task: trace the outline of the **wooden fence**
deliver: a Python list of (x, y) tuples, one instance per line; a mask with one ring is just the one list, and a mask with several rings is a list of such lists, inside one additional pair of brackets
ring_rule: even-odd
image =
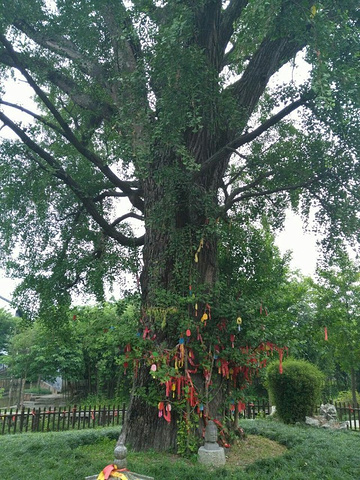
[(63, 407), (55, 408), (32, 409), (28, 408), (4, 410), (0, 414), (0, 434), (11, 434), (27, 432), (39, 432), (60, 431), (110, 426), (121, 425), (124, 423), (126, 408), (124, 403), (122, 406), (87, 407), (75, 406), (67, 409)]
[(262, 416), (269, 415), (271, 412), (271, 406), (269, 402), (263, 401), (256, 401), (252, 402), (248, 402), (244, 411), (243, 412), (243, 417), (246, 418), (250, 419), (254, 419), (259, 415), (264, 415)]
[[(29, 409), (11, 409), (0, 412), (0, 434), (8, 434), (28, 432), (43, 432), (54, 431), (77, 430), (89, 428), (123, 425), (126, 412), (126, 407), (124, 403), (122, 406), (87, 407), (75, 406), (71, 408), (67, 408), (61, 407), (57, 408)], [(337, 402), (334, 403), (337, 413), (338, 420), (342, 422), (348, 422), (348, 428), (354, 430), (360, 431), (360, 406)], [(256, 401), (247, 403), (242, 414), (243, 418), (255, 419), (257, 416), (268, 415), (271, 413), (271, 405), (265, 401)]]
[(348, 428), (354, 430), (360, 431), (360, 408), (359, 404), (353, 404), (342, 402), (333, 402), (337, 412), (337, 419), (342, 422), (348, 422)]

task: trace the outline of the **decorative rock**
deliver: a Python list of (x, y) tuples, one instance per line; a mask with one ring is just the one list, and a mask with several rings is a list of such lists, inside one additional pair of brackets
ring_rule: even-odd
[(306, 416), (305, 419), (305, 423), (308, 425), (318, 427), (320, 426), (320, 421), (318, 419), (311, 417)]
[(337, 412), (335, 406), (332, 404), (323, 404), (320, 406), (319, 413), (320, 415), (325, 417), (328, 420), (336, 420), (337, 416)]
[(225, 465), (226, 462), (224, 448), (220, 447), (217, 442), (217, 427), (213, 421), (209, 421), (206, 427), (205, 432), (205, 442), (204, 446), (200, 447), (198, 451), (198, 459), (199, 463), (210, 466), (220, 466)]

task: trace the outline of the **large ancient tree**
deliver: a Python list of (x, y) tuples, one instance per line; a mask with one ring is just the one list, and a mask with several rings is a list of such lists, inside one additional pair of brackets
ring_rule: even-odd
[[(239, 312), (222, 311), (217, 276), (218, 224), (233, 219), (246, 225), (266, 216), (274, 226), (279, 226), (286, 207), (301, 208), (304, 215), (315, 204), (319, 221), (327, 225), (328, 238), (334, 240), (359, 232), (357, 209), (359, 180), (358, 169), (358, 68), (359, 22), (356, 1), (258, 0), (135, 0), (131, 1), (109, 0), (15, 0), (1, 3), (0, 30), (0, 59), (4, 88), (13, 77), (20, 91), (25, 81), (31, 87), (36, 105), (32, 108), (2, 96), (0, 120), (19, 140), (3, 140), (1, 151), (1, 224), (3, 260), (24, 279), (23, 309), (34, 306), (50, 315), (52, 307), (68, 303), (70, 289), (81, 288), (101, 294), (103, 282), (114, 282), (120, 270), (135, 265), (138, 249), (142, 246), (143, 264), (140, 279), (142, 298), (141, 328), (146, 341), (153, 341), (153, 350), (172, 350), (184, 329), (202, 328), (210, 340), (218, 318), (233, 316), (234, 323)], [(167, 424), (149, 401), (149, 364), (140, 364), (125, 432), (126, 440), (136, 448), (175, 446), (176, 416)], [(274, 75), (286, 64), (294, 66), (288, 81), (269, 84)], [(299, 63), (312, 68), (301, 81)], [(212, 317), (205, 330), (204, 319), (212, 307)], [(136, 235), (137, 222), (143, 222), (145, 229)], [(16, 246), (17, 258), (10, 255)]]

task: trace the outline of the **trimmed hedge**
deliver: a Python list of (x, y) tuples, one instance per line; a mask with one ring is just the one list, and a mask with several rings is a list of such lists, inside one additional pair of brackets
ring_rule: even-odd
[(287, 359), (283, 364), (283, 373), (280, 373), (279, 362), (274, 362), (268, 366), (266, 374), (266, 381), (270, 396), (271, 401), (276, 407), (277, 413), (280, 419), (286, 423), (304, 422), (306, 416), (310, 416), (314, 414), (316, 408), (319, 404), (321, 399), (321, 393), (324, 380), (324, 375), (316, 366), (304, 360)]

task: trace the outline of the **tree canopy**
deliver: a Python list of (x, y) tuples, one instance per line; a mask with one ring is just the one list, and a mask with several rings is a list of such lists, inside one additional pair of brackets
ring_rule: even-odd
[[(356, 0), (291, 1), (235, 0), (135, 0), (131, 1), (99, 0), (55, 1), (25, 0), (0, 3), (0, 66), (3, 79), (0, 120), (18, 139), (3, 139), (0, 151), (1, 199), (0, 230), (4, 266), (24, 280), (18, 291), (27, 293), (20, 299), (23, 312), (38, 309), (49, 318), (54, 308), (69, 305), (71, 290), (77, 288), (104, 297), (104, 285), (113, 283), (125, 268), (136, 270), (142, 295), (141, 326), (149, 333), (156, 349), (175, 348), (185, 326), (199, 327), (199, 319), (215, 311), (218, 322), (227, 313), (235, 322), (242, 302), (230, 313), (229, 302), (220, 300), (218, 246), (223, 224), (247, 225), (267, 221), (271, 228), (280, 227), (287, 207), (299, 210), (305, 217), (314, 205), (320, 227), (325, 228), (327, 249), (344, 238), (357, 241), (359, 231), (359, 94), (358, 71), (359, 47), (359, 12)], [(151, 411), (136, 397), (128, 410), (133, 432), (140, 431), (150, 446), (172, 446), (176, 425), (173, 421), (171, 433), (150, 426)], [(6, 82), (14, 78), (19, 89), (25, 81), (33, 91), (35, 107), (28, 107), (6, 97)], [(138, 376), (138, 388), (148, 386), (149, 377), (148, 365)], [(177, 313), (159, 324), (153, 309)], [(282, 80), (281, 69), (286, 65), (293, 70), (289, 80)], [(216, 322), (207, 331), (209, 342), (214, 337)], [(302, 79), (300, 65), (307, 65), (309, 74)], [(128, 441), (137, 443), (133, 433), (126, 429)], [(157, 445), (149, 440), (156, 431)], [(25, 120), (16, 120), (19, 111)], [(271, 82), (280, 70), (277, 82)]]
[[(19, 141), (3, 139), (1, 151), (1, 221), (2, 249), (9, 268), (14, 268), (30, 291), (50, 294), (62, 303), (68, 289), (78, 285), (101, 296), (103, 280), (115, 281), (120, 270), (138, 263), (136, 255), (125, 254), (124, 247), (133, 251), (145, 242), (146, 236), (132, 233), (128, 220), (147, 221), (147, 231), (158, 219), (170, 229), (197, 215), (215, 218), (229, 216), (232, 209), (240, 210), (243, 217), (257, 218), (261, 211), (281, 220), (285, 208), (291, 206), (306, 213), (311, 205), (317, 206), (319, 220), (326, 222), (329, 237), (357, 235), (358, 161), (359, 94), (357, 65), (359, 40), (357, 2), (259, 1), (149, 1), (117, 2), (109, 0), (54, 2), (40, 1), (1, 3), (1, 59), (2, 81), (15, 75), (18, 90), (25, 80), (33, 90), (36, 107), (30, 110), (2, 96), (1, 122), (17, 134)], [(292, 79), (268, 88), (269, 80), (284, 64), (293, 64)], [(301, 82), (299, 57), (311, 67), (310, 76)], [(15, 245), (21, 250), (17, 260), (8, 260)], [(12, 120), (13, 113), (21, 110), (24, 121)], [(157, 184), (158, 194), (150, 187)]]
[(317, 315), (319, 323), (324, 327), (326, 338), (329, 343), (332, 357), (337, 361), (343, 370), (351, 375), (351, 386), (353, 402), (356, 405), (356, 378), (360, 357), (360, 348), (359, 344), (360, 336), (359, 302), (360, 286), (359, 280), (360, 276), (358, 264), (350, 260), (345, 252), (340, 252), (327, 269), (319, 270), (319, 278), (320, 282), (316, 290)]

